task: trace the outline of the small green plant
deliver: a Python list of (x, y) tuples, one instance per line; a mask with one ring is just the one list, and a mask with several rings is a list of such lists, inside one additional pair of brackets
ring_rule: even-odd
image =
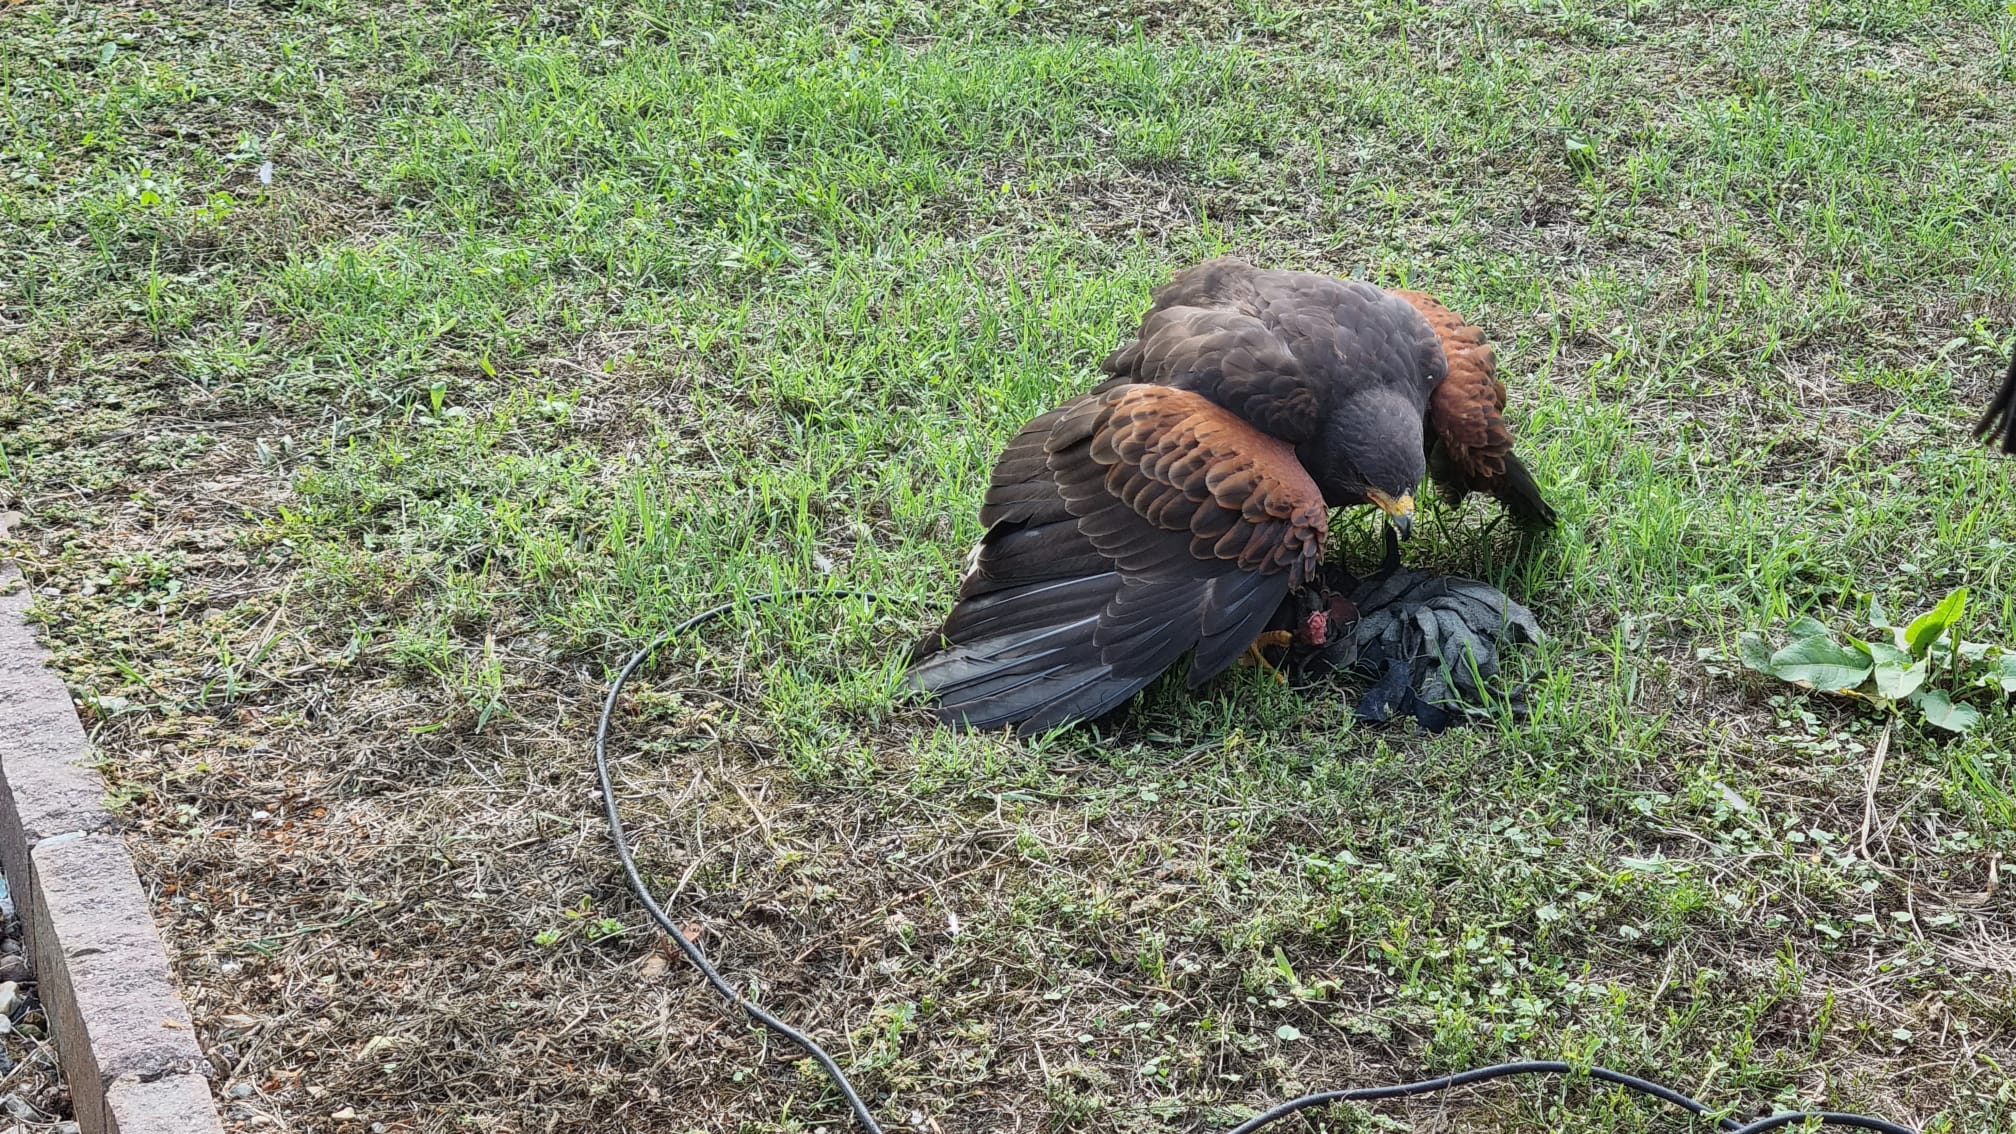
[[(1967, 588), (1958, 589), (1904, 627), (1891, 626), (1880, 604), (1871, 601), (1871, 628), (1888, 634), (1892, 641), (1866, 641), (1849, 635), (1846, 644), (1836, 641), (1824, 623), (1803, 615), (1788, 627), (1789, 643), (1774, 652), (1761, 632), (1744, 632), (1739, 641), (1745, 667), (1808, 689), (1862, 699), (1887, 712), (1899, 713), (1906, 704), (1917, 707), (1926, 723), (1957, 733), (1968, 733), (1981, 724), (1980, 711), (1956, 699), (1962, 691), (1977, 687), (1994, 688), (2005, 694), (2016, 692), (2016, 652), (1999, 646), (1961, 641), (1957, 629), (1967, 603)], [(1935, 673), (1947, 677), (1943, 684), (1934, 681)]]
[(135, 554), (114, 556), (108, 561), (102, 585), (131, 608), (150, 603), (164, 603), (177, 597), (184, 587), (180, 575), (183, 565), (177, 555), (162, 556), (143, 551)]
[[(534, 943), (543, 948), (549, 948), (563, 941), (570, 933), (578, 931), (581, 938), (591, 944), (623, 936), (629, 929), (620, 919), (602, 914), (595, 906), (591, 897), (583, 895), (575, 905), (560, 911), (563, 922), (543, 929), (533, 937)], [(570, 930), (569, 923), (578, 928)]]

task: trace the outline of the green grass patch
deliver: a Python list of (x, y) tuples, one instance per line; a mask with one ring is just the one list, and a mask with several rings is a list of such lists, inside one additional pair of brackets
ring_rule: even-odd
[[(30, 518), (17, 541), (45, 632), (86, 712), (204, 1032), (231, 1120), (336, 1130), (344, 1109), (387, 1130), (832, 1130), (844, 1117), (825, 1087), (668, 970), (603, 848), (585, 758), (602, 681), (632, 646), (725, 596), (825, 584), (898, 597), (753, 609), (665, 650), (624, 707), (626, 801), (651, 873), (730, 971), (842, 1052), (886, 1115), (952, 1131), (1217, 1129), (1288, 1093), (1518, 1057), (1592, 1059), (1738, 1106), (1862, 1108), (1943, 1132), (2006, 1128), (2016, 992), (2010, 976), (2016, 720), (1998, 697), (1964, 738), (1900, 715), (1870, 784), (1883, 718), (1746, 672), (1738, 635), (1808, 615), (1837, 628), (1969, 590), (1968, 641), (2016, 642), (2013, 470), (1967, 437), (2016, 326), (2016, 17), (2002, 4), (1459, 0), (1440, 4), (618, 3), (92, 8), (29, 0), (0, 10), (0, 494)], [(1085, 387), (1171, 271), (1216, 253), (1430, 289), (1492, 331), (1529, 461), (1565, 517), (1558, 537), (1524, 560), (1482, 502), (1426, 518), (1412, 560), (1497, 581), (1537, 611), (1552, 640), (1516, 663), (1536, 713), (1436, 738), (1352, 726), (1343, 695), (1229, 677), (1194, 696), (1158, 685), (1115, 734), (1019, 743), (941, 733), (895, 699), (903, 650), (944, 610), (993, 455), (1024, 420)], [(1457, 1127), (1636, 1133), (1671, 1120), (1605, 1090), (1523, 1086), (1450, 1103)], [(1396, 1107), (1319, 1120), (1336, 1131), (1432, 1120)], [(1371, 524), (1348, 523), (1340, 553), (1376, 556)]]

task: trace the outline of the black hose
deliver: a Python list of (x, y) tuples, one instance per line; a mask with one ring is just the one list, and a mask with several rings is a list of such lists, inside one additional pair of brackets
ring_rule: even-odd
[[(1439, 1078), (1397, 1085), (1315, 1093), (1285, 1102), (1237, 1126), (1228, 1134), (1250, 1134), (1304, 1109), (1338, 1102), (1379, 1100), (1425, 1094), (1508, 1076), (1529, 1075), (1573, 1075), (1579, 1070), (1572, 1064), (1557, 1061), (1524, 1061), (1492, 1065)], [(1877, 1131), (1881, 1134), (1917, 1134), (1907, 1128), (1875, 1118), (1832, 1112), (1789, 1112), (1770, 1116), (1747, 1125), (1728, 1118), (1717, 1120), (1717, 1128), (1730, 1134), (1758, 1134), (1815, 1118), (1826, 1124)], [(1664, 1086), (1600, 1066), (1585, 1069), (1590, 1078), (1631, 1089), (1669, 1103), (1706, 1119), (1713, 1111), (1703, 1103)]]
[[(664, 912), (644, 883), (621, 820), (607, 758), (607, 737), (620, 691), (635, 671), (660, 645), (743, 605), (806, 597), (849, 598), (892, 602), (893, 596), (853, 590), (799, 589), (760, 593), (705, 610), (656, 637), (631, 656), (612, 681), (595, 733), (594, 758), (612, 841), (630, 887), (656, 924), (668, 935), (719, 997), (799, 1048), (819, 1064), (846, 1101), (865, 1134), (885, 1134), (835, 1059), (818, 1043), (739, 994)], [(1379, 1100), (1425, 1094), (1509, 1076), (1578, 1074), (1576, 1066), (1560, 1061), (1524, 1061), (1492, 1065), (1439, 1078), (1397, 1085), (1315, 1093), (1285, 1102), (1234, 1127), (1228, 1134), (1251, 1134), (1305, 1109), (1338, 1102)], [(1761, 1134), (1814, 1119), (1825, 1125), (1876, 1131), (1880, 1134), (1918, 1134), (1907, 1127), (1862, 1115), (1826, 1111), (1779, 1113), (1744, 1125), (1726, 1117), (1716, 1121), (1717, 1129), (1728, 1134)], [(1652, 1096), (1706, 1119), (1713, 1113), (1704, 1103), (1652, 1082), (1596, 1065), (1582, 1070), (1588, 1077)]]
[(856, 591), (801, 589), (759, 594), (703, 611), (651, 640), (628, 660), (612, 682), (595, 733), (594, 758), (612, 841), (630, 887), (655, 923), (666, 933), (719, 996), (768, 1029), (797, 1046), (820, 1065), (844, 1097), (862, 1129), (869, 1134), (884, 1134), (878, 1123), (834, 1058), (818, 1043), (738, 993), (713, 966), (698, 946), (675, 925), (651, 894), (640, 873), (619, 814), (607, 756), (607, 736), (620, 691), (637, 668), (663, 643), (735, 609), (743, 601), (753, 604), (802, 597), (851, 597), (882, 601), (887, 597)]

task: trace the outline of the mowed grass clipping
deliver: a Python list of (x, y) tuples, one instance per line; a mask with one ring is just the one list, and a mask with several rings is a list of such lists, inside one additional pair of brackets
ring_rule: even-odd
[[(1984, 690), (1985, 726), (1964, 738), (1766, 681), (1737, 664), (1737, 634), (1804, 614), (1865, 636), (1870, 601), (1905, 617), (1968, 585), (1968, 640), (2016, 645), (2016, 470), (1967, 437), (2016, 327), (2016, 16), (2002, 3), (1035, 3), (81, 6), (32, 0), (0, 8), (0, 503), (28, 515), (18, 555), (155, 899), (233, 1130), (836, 1132), (847, 1118), (812, 1066), (718, 1008), (639, 914), (605, 845), (586, 749), (605, 679), (636, 644), (723, 598), (809, 585), (890, 595), (751, 608), (663, 651), (622, 704), (620, 780), (648, 875), (734, 981), (835, 1049), (894, 1130), (1143, 1132), (1219, 1130), (1294, 1092), (1419, 1077), (1515, 1056), (1597, 1062), (1675, 1085), (1742, 1114), (1789, 1106), (1864, 1110), (1946, 1134), (2016, 1125), (2016, 900), (2001, 876), (2016, 845), (2016, 719)], [(1240, 672), (1196, 694), (1156, 687), (1118, 728), (1026, 743), (941, 732), (897, 697), (903, 653), (946, 609), (993, 455), (1024, 420), (1087, 386), (1170, 272), (1218, 253), (1434, 291), (1497, 341), (1523, 449), (1565, 523), (1527, 558), (1482, 500), (1418, 524), (1410, 562), (1493, 580), (1533, 607), (1552, 638), (1514, 664), (1536, 712), (1434, 737), (1351, 723), (1346, 689), (1287, 690)], [(1644, 1101), (1585, 1084), (1525, 1083), (1308, 1118), (1308, 1130), (1677, 1130)], [(1343, 520), (1339, 553), (1362, 563), (1378, 553), (1370, 520)]]

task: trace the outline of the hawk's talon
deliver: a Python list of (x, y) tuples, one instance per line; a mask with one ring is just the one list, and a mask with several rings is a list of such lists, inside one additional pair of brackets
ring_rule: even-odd
[(1268, 661), (1261, 651), (1271, 648), (1286, 648), (1294, 642), (1293, 632), (1285, 630), (1269, 630), (1261, 633), (1250, 646), (1241, 659), (1241, 664), (1255, 666), (1271, 676), (1279, 683), (1285, 684), (1287, 680), (1285, 673)]

